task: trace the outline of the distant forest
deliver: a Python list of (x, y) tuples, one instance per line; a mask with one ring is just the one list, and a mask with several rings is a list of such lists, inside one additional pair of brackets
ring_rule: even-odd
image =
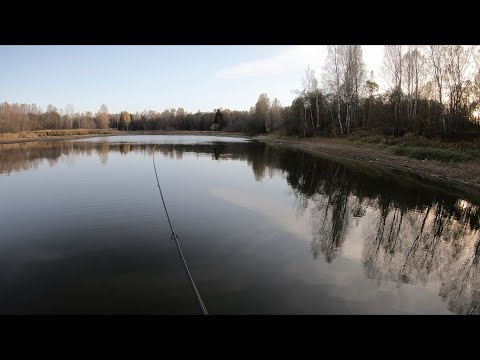
[(331, 45), (320, 78), (309, 66), (306, 70), (302, 82), (302, 88), (295, 90), (296, 96), (291, 105), (282, 106), (277, 98), (272, 100), (265, 94), (260, 95), (256, 104), (247, 111), (233, 111), (219, 107), (211, 112), (188, 113), (183, 108), (166, 110), (162, 112), (150, 111), (131, 113), (124, 111), (114, 114), (109, 113), (106, 105), (102, 105), (97, 113), (87, 112), (77, 112), (71, 103), (61, 110), (49, 104), (45, 111), (34, 104), (0, 103), (0, 133), (53, 129), (101, 129), (112, 128), (120, 130), (216, 130), (251, 134), (270, 133), (307, 137), (318, 135), (329, 136), (342, 136), (358, 129), (363, 129), (387, 135), (401, 136), (407, 133), (448, 140), (467, 139), (480, 136), (480, 50), (477, 46), (445, 45), (415, 46), (395, 45), (386, 45), (381, 76), (387, 85), (387, 90), (381, 94), (373, 72), (367, 73), (360, 45)]

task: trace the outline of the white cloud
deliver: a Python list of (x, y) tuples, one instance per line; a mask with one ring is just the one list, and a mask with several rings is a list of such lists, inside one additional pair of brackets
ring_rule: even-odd
[(215, 74), (216, 78), (227, 79), (236, 79), (246, 77), (260, 77), (271, 76), (293, 72), (302, 71), (309, 65), (315, 70), (319, 76), (326, 56), (326, 46), (308, 45), (301, 45), (299, 46), (293, 46), (280, 53), (270, 57), (244, 62), (218, 70)]

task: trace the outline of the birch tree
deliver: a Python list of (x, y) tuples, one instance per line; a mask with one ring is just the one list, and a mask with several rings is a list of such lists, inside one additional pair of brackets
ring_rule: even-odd
[(479, 117), (480, 107), (480, 48), (476, 46), (473, 51), (473, 56), (475, 67), (475, 73), (473, 81), (472, 97), (473, 103), (473, 115), (475, 120), (478, 121)]
[(426, 78), (425, 69), (426, 60), (424, 55), (421, 52), (418, 46), (414, 46), (414, 47), (411, 53), (411, 57), (413, 65), (414, 85), (414, 97), (412, 113), (413, 127), (415, 127), (415, 123), (417, 115), (418, 109), (418, 104), (420, 97), (420, 90), (424, 83)]
[(280, 102), (277, 98), (275, 98), (272, 103), (270, 110), (271, 131), (275, 131), (279, 128), (282, 123), (282, 108)]
[(109, 118), (107, 106), (104, 104), (102, 104), (97, 114), (97, 118), (99, 122), (99, 127), (104, 128), (108, 128), (109, 122)]
[(341, 47), (340, 56), (340, 60), (342, 75), (343, 76), (342, 99), (346, 106), (345, 129), (348, 134), (351, 130), (352, 126), (355, 126), (357, 122), (357, 114), (359, 95), (359, 89), (365, 77), (365, 68), (362, 57), (362, 50), (360, 45), (349, 45)]
[(405, 89), (404, 93), (406, 94), (406, 103), (407, 121), (413, 121), (413, 109), (414, 87), (414, 79), (415, 75), (414, 66), (414, 56), (412, 46), (408, 46), (408, 49), (403, 58), (403, 64), (404, 68), (403, 72), (405, 75), (405, 79), (404, 83), (405, 85)]
[(460, 117), (468, 121), (469, 89), (469, 85), (473, 79), (474, 74), (472, 65), (473, 55), (473, 48), (459, 45), (447, 45), (444, 52), (445, 58), (445, 80), (448, 102), (449, 127), (453, 127)]
[(429, 70), (432, 75), (436, 89), (437, 94), (437, 98), (441, 106), (441, 113), (440, 117), (443, 127), (443, 133), (445, 140), (447, 137), (447, 131), (445, 118), (444, 114), (443, 95), (445, 76), (445, 70), (444, 66), (445, 60), (445, 47), (440, 45), (431, 45), (426, 47), (426, 50), (428, 61)]
[(414, 129), (415, 127), (418, 108), (418, 104), (420, 93), (420, 89), (423, 85), (425, 77), (425, 58), (419, 50), (419, 46), (415, 45), (409, 46), (407, 51), (403, 57), (403, 66), (404, 82), (403, 80), (404, 87), (403, 91), (406, 95), (406, 100), (407, 104), (406, 108), (407, 114), (407, 120), (411, 122)]
[(131, 122), (131, 115), (126, 111), (124, 111), (120, 113), (120, 122), (124, 123), (126, 127), (127, 132), (128, 131), (128, 127)]
[(255, 113), (258, 118), (258, 119), (264, 126), (267, 132), (271, 132), (271, 128), (270, 113), (269, 111), (270, 107), (270, 101), (267, 95), (268, 94), (263, 93), (259, 97), (257, 102), (255, 106)]
[(67, 116), (68, 122), (67, 126), (68, 128), (72, 128), (73, 126), (73, 119), (75, 111), (74, 105), (72, 104), (67, 104), (65, 108), (65, 112)]
[[(316, 117), (316, 127), (319, 128), (320, 126), (320, 117), (319, 92), (319, 88), (318, 81), (315, 75), (315, 71), (309, 66), (308, 66), (305, 72), (304, 78), (302, 79), (303, 89), (303, 95), (308, 97), (313, 96), (315, 97)], [(314, 128), (313, 117), (312, 118), (312, 129)], [(310, 110), (311, 113), (311, 107)]]
[(382, 70), (383, 72), (384, 78), (389, 87), (394, 105), (394, 115), (395, 119), (394, 126), (394, 134), (397, 135), (401, 133), (403, 126), (401, 117), (402, 95), (402, 79), (403, 45), (385, 45), (384, 52), (384, 62)]
[[(310, 117), (312, 128), (312, 132), (315, 128), (311, 106), (312, 104), (310, 98), (312, 96), (318, 96), (318, 82), (315, 76), (313, 69), (309, 66), (308, 66), (302, 79), (302, 88), (299, 90), (293, 90), (293, 93), (301, 100), (304, 107), (304, 115), (302, 119), (302, 123), (303, 135), (305, 138), (307, 127), (308, 127), (307, 122), (308, 114)], [(318, 118), (317, 121), (318, 124)]]
[(364, 90), (366, 96), (365, 101), (364, 112), (364, 116), (363, 127), (369, 126), (372, 124), (370, 123), (372, 108), (372, 104), (375, 100), (375, 96), (379, 89), (379, 85), (374, 81), (374, 75), (373, 70), (370, 73), (369, 79), (365, 81)]
[(343, 45), (329, 45), (328, 47), (326, 60), (324, 68), (323, 78), (325, 83), (326, 88), (330, 91), (335, 95), (335, 99), (337, 103), (337, 119), (341, 134), (344, 134), (344, 130), (342, 122), (341, 113), (341, 90), (342, 84), (341, 74), (340, 55)]

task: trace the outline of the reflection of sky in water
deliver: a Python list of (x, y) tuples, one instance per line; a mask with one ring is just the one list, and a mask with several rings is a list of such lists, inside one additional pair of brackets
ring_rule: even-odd
[[(368, 178), (361, 171), (293, 152), (273, 150), (261, 144), (232, 142), (214, 146), (206, 139), (176, 137), (181, 144), (160, 146), (155, 153), (158, 175), (170, 214), (195, 279), (210, 313), (461, 313), (476, 312), (475, 291), (478, 287), (476, 214), (477, 208), (473, 201), (428, 188), (408, 187), (408, 180), (401, 180), (403, 196), (398, 196), (391, 184), (382, 186), (382, 178)], [(142, 147), (142, 141), (156, 143), (150, 136), (137, 136), (133, 145), (120, 137), (91, 139), (81, 141), (6, 147), (9, 156), (0, 157), (2, 169), (14, 176), (0, 175), (0, 312), (58, 309), (66, 311), (98, 311), (188, 313), (196, 310), (174, 249), (156, 185), (152, 161), (152, 146)]]
[[(306, 283), (313, 287), (329, 284), (335, 290), (328, 294), (338, 301), (347, 303), (348, 312), (358, 313), (359, 309), (354, 303), (370, 303), (371, 308), (367, 310), (362, 307), (362, 311), (379, 314), (392, 312), (405, 313), (417, 313), (429, 314), (450, 313), (444, 309), (445, 305), (438, 296), (439, 284), (430, 283), (425, 286), (412, 285), (408, 284), (401, 286), (391, 281), (375, 281), (365, 278), (364, 273), (361, 268), (362, 246), (362, 236), (369, 223), (372, 209), (367, 209), (367, 215), (359, 220), (358, 225), (352, 223), (347, 234), (341, 257), (337, 263), (326, 265), (331, 268), (324, 268), (326, 264), (320, 264), (321, 269), (306, 269), (304, 264), (293, 263), (288, 266), (289, 275), (295, 278), (298, 283)], [(277, 191), (283, 187), (288, 191), (288, 187), (282, 177), (271, 179), (264, 179), (260, 185), (247, 191), (241, 191), (231, 188), (210, 189), (212, 194), (234, 205), (254, 211), (256, 215), (262, 217), (301, 239), (311, 242), (312, 232), (311, 220), (312, 213), (310, 208), (315, 205), (310, 203), (307, 209), (299, 216), (292, 213), (292, 206), (284, 207), (285, 202), (293, 204), (291, 196), (287, 191)], [(267, 192), (276, 193), (273, 197)], [(323, 275), (318, 277), (320, 271)]]
[[(296, 216), (292, 214), (291, 207), (285, 207), (285, 203), (290, 203), (293, 205), (291, 197), (286, 194), (288, 184), (282, 179), (278, 177), (273, 179), (264, 179), (260, 184), (245, 191), (238, 190), (234, 188), (217, 188), (211, 189), (211, 194), (224, 200), (234, 205), (252, 210), (261, 216), (266, 217), (285, 230), (305, 239), (310, 240), (311, 234), (311, 229), (308, 216)], [(277, 190), (275, 196), (272, 196), (272, 189)], [(283, 188), (285, 188), (283, 192), (278, 191)], [(269, 188), (270, 194), (268, 192)]]
[(144, 135), (140, 136), (134, 135), (126, 136), (96, 137), (73, 140), (80, 142), (88, 141), (91, 142), (103, 142), (107, 141), (111, 143), (121, 143), (142, 144), (146, 143), (157, 144), (211, 144), (217, 142), (222, 142), (226, 143), (233, 142), (249, 142), (248, 138), (241, 137), (221, 136), (212, 136), (204, 135), (206, 136), (190, 135)]

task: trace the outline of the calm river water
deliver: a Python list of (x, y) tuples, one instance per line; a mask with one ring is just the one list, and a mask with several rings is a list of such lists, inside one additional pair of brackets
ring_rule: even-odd
[(238, 137), (158, 136), (117, 136), (74, 140), (0, 145), (0, 313), (99, 314), (199, 314), (198, 307), (172, 240), (157, 185), (152, 160), (154, 145), (157, 171), (170, 215), (192, 275), (210, 314), (480, 314), (480, 267), (479, 203), (444, 185), (423, 180), (417, 176), (344, 162), (338, 162), (239, 138)]

